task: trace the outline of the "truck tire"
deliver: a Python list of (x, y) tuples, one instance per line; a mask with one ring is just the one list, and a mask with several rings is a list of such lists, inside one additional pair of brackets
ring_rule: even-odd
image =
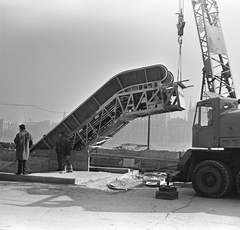
[(239, 171), (236, 178), (236, 182), (237, 192), (240, 193), (240, 171)]
[(221, 197), (227, 193), (229, 186), (229, 175), (227, 170), (224, 166), (224, 165), (219, 162), (212, 160), (207, 160), (201, 162), (194, 167), (192, 174), (192, 185), (197, 194), (203, 197), (213, 198), (217, 198)]
[(220, 163), (225, 167), (228, 173), (229, 177), (229, 186), (225, 194), (226, 195), (230, 190), (231, 192), (231, 190), (233, 187), (234, 178), (233, 180), (233, 174), (229, 167), (225, 163), (221, 162), (218, 163)]

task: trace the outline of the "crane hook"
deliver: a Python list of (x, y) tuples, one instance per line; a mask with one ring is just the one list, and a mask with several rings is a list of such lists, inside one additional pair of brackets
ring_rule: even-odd
[(179, 36), (183, 36), (183, 35), (185, 24), (183, 12), (183, 9), (181, 8), (179, 13), (178, 14), (178, 21), (177, 25), (178, 33)]

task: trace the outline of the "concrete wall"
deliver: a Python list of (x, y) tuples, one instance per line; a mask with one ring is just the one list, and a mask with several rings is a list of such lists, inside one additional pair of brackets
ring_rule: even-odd
[[(32, 173), (37, 172), (41, 172), (56, 171), (58, 168), (57, 157), (57, 153), (56, 155), (55, 150), (37, 150), (32, 153), (31, 153), (28, 161), (27, 162), (27, 171)], [(13, 173), (17, 172), (17, 163), (16, 159), (15, 150), (1, 149), (0, 150), (0, 171), (2, 172), (6, 172)], [(73, 169), (76, 171), (88, 171), (89, 169), (89, 160), (87, 151), (72, 151), (71, 156), (71, 160), (73, 165)]]

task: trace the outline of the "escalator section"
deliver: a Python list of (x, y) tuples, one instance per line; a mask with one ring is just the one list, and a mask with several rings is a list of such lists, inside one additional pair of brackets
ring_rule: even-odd
[(166, 67), (162, 65), (155, 65), (123, 72), (113, 77), (104, 85), (84, 102), (60, 123), (32, 147), (31, 151), (38, 149), (54, 149), (59, 132), (63, 132), (70, 136), (72, 150), (80, 150), (87, 149), (91, 146), (97, 145), (101, 145), (105, 142), (130, 122), (137, 118), (157, 114), (185, 110), (183, 89), (186, 88), (182, 82), (175, 82), (172, 73), (168, 71)]

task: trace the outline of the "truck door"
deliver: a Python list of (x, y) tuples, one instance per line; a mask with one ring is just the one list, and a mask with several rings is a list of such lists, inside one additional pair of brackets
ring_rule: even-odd
[(213, 102), (206, 102), (208, 103), (198, 104), (197, 106), (194, 121), (192, 133), (193, 137), (192, 143), (193, 147), (200, 147), (207, 148), (214, 147), (215, 145), (215, 137), (214, 116), (214, 106)]

